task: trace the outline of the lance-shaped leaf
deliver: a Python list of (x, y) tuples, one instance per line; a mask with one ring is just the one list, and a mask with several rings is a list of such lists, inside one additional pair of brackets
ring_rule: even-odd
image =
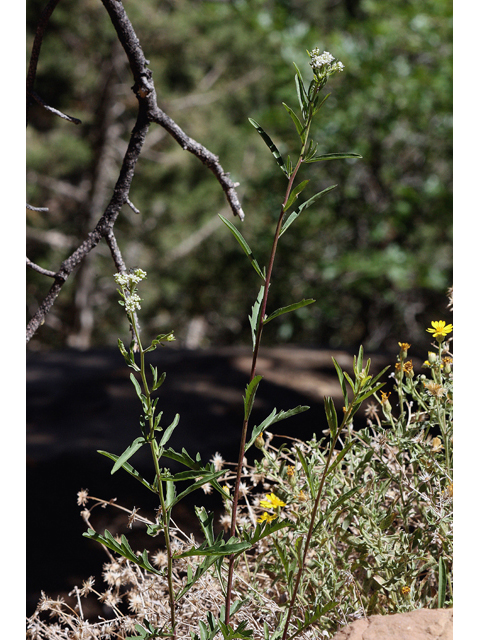
[(249, 542), (241, 542), (236, 536), (227, 541), (217, 538), (214, 545), (210, 545), (206, 542), (202, 543), (199, 547), (193, 548), (188, 551), (178, 554), (174, 554), (174, 558), (181, 558), (193, 556), (213, 556), (217, 557), (240, 553), (251, 547)]
[(271, 522), (258, 523), (255, 530), (252, 534), (248, 532), (243, 532), (243, 537), (246, 542), (249, 542), (252, 547), (255, 544), (260, 540), (270, 535), (275, 532), (287, 527), (294, 528), (295, 524), (288, 520), (279, 520), (278, 518)]
[(301, 139), (302, 143), (305, 141), (305, 128), (298, 117), (295, 113), (286, 103), (282, 102), (283, 105), (291, 117), (295, 125), (297, 131)]
[(253, 306), (252, 307), (252, 316), (248, 315), (251, 328), (252, 336), (252, 340), (253, 350), (255, 349), (258, 330), (260, 320), (259, 313), (263, 300), (265, 288), (263, 285), (260, 288), (259, 293)]
[(334, 461), (328, 469), (326, 475), (328, 475), (332, 473), (337, 467), (343, 459), (348, 452), (352, 447), (354, 443), (353, 444), (353, 441), (344, 446), (344, 447), (336, 457)]
[(296, 71), (295, 79), (296, 89), (300, 107), (302, 112), (302, 117), (306, 120), (308, 113), (308, 107), (309, 103), (307, 94), (305, 90), (303, 79), (302, 75), (299, 69), (295, 63), (293, 63)]
[(292, 205), (306, 186), (310, 180), (306, 180), (301, 183), (294, 189), (292, 191), (284, 207), (284, 212), (286, 212)]
[(250, 123), (254, 126), (268, 147), (282, 171), (288, 178), (289, 176), (288, 171), (284, 161), (278, 149), (269, 136), (257, 122), (251, 118), (249, 118)]
[(128, 459), (133, 456), (135, 452), (139, 450), (146, 442), (145, 437), (137, 437), (127, 448), (119, 457), (116, 461), (111, 471), (112, 475), (121, 468)]
[(343, 395), (344, 399), (344, 406), (348, 408), (348, 396), (346, 384), (344, 375), (340, 367), (336, 361), (332, 356), (332, 361), (333, 361), (342, 390)]
[(166, 458), (172, 459), (183, 464), (189, 468), (199, 470), (202, 468), (201, 462), (201, 458), (199, 453), (197, 453), (196, 460), (193, 460), (184, 447), (181, 453), (177, 452), (170, 448), (162, 453)]
[(266, 324), (276, 317), (294, 310), (301, 308), (310, 304), (314, 303), (316, 301), (313, 299), (305, 299), (301, 301), (278, 309), (264, 319), (264, 325)]
[[(163, 452), (163, 456), (181, 463), (197, 472), (197, 476), (200, 476), (202, 472), (210, 473), (210, 470), (202, 467), (200, 455), (197, 452), (196, 460), (193, 460), (186, 450), (183, 448), (181, 453), (176, 452), (171, 447)], [(221, 494), (223, 498), (230, 500), (233, 498), (223, 490), (217, 481), (213, 477), (209, 481), (213, 488)]]
[[(157, 493), (154, 487), (139, 474), (128, 462), (124, 462), (121, 466), (126, 471), (133, 477), (143, 484), (147, 488), (154, 493)], [(114, 461), (118, 460), (119, 456), (107, 452), (102, 450), (97, 450), (97, 454), (98, 453)]]
[(144, 550), (142, 554), (136, 555), (131, 548), (128, 541), (124, 535), (121, 536), (121, 543), (117, 542), (109, 531), (105, 529), (104, 536), (101, 535), (89, 528), (88, 531), (82, 534), (84, 537), (95, 540), (113, 551), (126, 558), (130, 561), (138, 565), (144, 569), (159, 576), (164, 574), (160, 571), (156, 570), (150, 563), (148, 559), (147, 552)]
[(362, 487), (358, 486), (348, 491), (337, 499), (328, 509), (324, 514), (324, 518), (326, 518), (358, 491)]
[(167, 443), (171, 436), (174, 430), (178, 424), (180, 419), (180, 415), (176, 414), (174, 419), (172, 423), (166, 428), (160, 441), (159, 446), (162, 447)]
[[(183, 499), (185, 497), (197, 489), (208, 483), (212, 484), (219, 477), (225, 473), (225, 471), (211, 472), (207, 470), (203, 470), (200, 472), (201, 476), (194, 484), (191, 485), (177, 496), (172, 496), (171, 500), (168, 500), (167, 509), (170, 509)], [(164, 479), (170, 484), (177, 480), (180, 474), (176, 474), (175, 476)], [(185, 473), (191, 473), (190, 471)]]
[(262, 271), (257, 261), (254, 257), (252, 252), (247, 242), (242, 235), (234, 225), (220, 214), (218, 214), (220, 218), (230, 230), (246, 254), (253, 267), (259, 276), (265, 281), (265, 275)]
[(283, 225), (279, 237), (280, 237), (300, 214), (303, 211), (311, 206), (323, 195), (327, 193), (337, 187), (339, 185), (333, 185), (316, 194), (300, 206), (297, 210), (291, 213)]
[(285, 419), (292, 416), (305, 411), (311, 407), (305, 406), (297, 406), (296, 408), (289, 410), (285, 412), (281, 411), (277, 414), (275, 407), (272, 413), (259, 425), (254, 427), (252, 431), (252, 435), (250, 440), (245, 447), (246, 452), (254, 443), (259, 434), (265, 430), (271, 425), (277, 422)]
[(338, 428), (338, 424), (336, 411), (332, 397), (324, 397), (325, 412), (331, 435), (333, 441), (335, 439), (337, 434)]
[(355, 153), (330, 153), (328, 154), (323, 154), (314, 156), (308, 159), (305, 159), (305, 163), (311, 163), (321, 161), (340, 159), (352, 158), (356, 159), (360, 159), (364, 158), (360, 155)]
[(312, 473), (312, 471), (303, 453), (299, 447), (296, 447), (296, 452), (305, 473), (310, 490), (311, 497), (315, 495), (315, 491)]
[(252, 410), (256, 392), (259, 384), (263, 376), (257, 375), (251, 381), (246, 388), (246, 393), (244, 399), (244, 419), (247, 420), (249, 419), (251, 411)]

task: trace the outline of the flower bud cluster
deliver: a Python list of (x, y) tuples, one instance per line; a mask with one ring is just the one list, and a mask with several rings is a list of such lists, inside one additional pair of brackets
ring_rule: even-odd
[(343, 63), (339, 61), (335, 61), (335, 57), (327, 51), (320, 53), (320, 49), (316, 48), (312, 52), (308, 52), (311, 59), (310, 64), (315, 74), (319, 79), (331, 75), (337, 71), (343, 71), (344, 67)]
[(129, 314), (141, 309), (140, 301), (142, 300), (136, 292), (136, 285), (147, 277), (147, 273), (138, 267), (128, 273), (118, 273), (114, 274), (114, 278), (117, 284), (121, 287), (122, 291), (118, 290), (123, 300), (118, 302), (125, 307), (125, 309)]
[(133, 272), (129, 273), (120, 273), (114, 274), (114, 278), (117, 284), (123, 288), (130, 289), (134, 286), (138, 284), (141, 280), (145, 279), (147, 275), (146, 272), (139, 268), (136, 268)]

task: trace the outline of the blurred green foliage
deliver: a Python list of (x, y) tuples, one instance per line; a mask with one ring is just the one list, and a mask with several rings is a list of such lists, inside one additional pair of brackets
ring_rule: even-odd
[[(316, 298), (316, 304), (278, 318), (264, 335), (266, 343), (288, 341), (334, 347), (353, 347), (362, 342), (368, 349), (396, 349), (398, 340), (418, 341), (419, 351), (429, 343), (425, 329), (432, 319), (447, 319), (445, 292), (452, 279), (452, 5), (445, 0), (245, 0), (219, 1), (177, 0), (125, 0), (124, 4), (153, 72), (159, 104), (188, 134), (219, 156), (222, 165), (240, 185), (238, 189), (246, 217), (240, 228), (262, 266), (267, 261), (275, 222), (286, 186), (285, 178), (247, 118), (252, 116), (270, 134), (284, 156), (299, 154), (297, 135), (281, 101), (296, 109), (293, 60), (307, 79), (311, 76), (305, 49), (329, 50), (346, 68), (326, 85), (331, 94), (314, 123), (312, 138), (319, 143), (319, 153), (348, 152), (360, 153), (364, 160), (343, 160), (305, 165), (299, 179), (310, 179), (304, 199), (334, 183), (339, 186), (304, 213), (281, 239), (269, 302), (270, 310), (306, 298)], [(136, 115), (131, 74), (107, 14), (99, 0), (62, 0), (53, 14), (42, 48), (35, 89), (49, 104), (83, 121), (77, 127), (33, 105), (27, 135), (28, 203), (49, 207), (49, 213), (28, 212), (27, 252), (30, 259), (54, 271), (95, 225), (109, 199)], [(152, 125), (129, 194), (140, 215), (124, 206), (115, 228), (127, 266), (139, 266), (148, 272), (142, 315), (146, 331), (174, 330), (181, 340), (190, 336), (193, 318), (203, 321), (199, 345), (249, 342), (248, 314), (258, 291), (257, 278), (241, 250), (216, 214), (229, 215), (223, 193), (212, 174), (194, 157), (181, 149), (161, 128)], [(93, 252), (63, 289), (47, 321), (30, 344), (32, 348), (66, 346), (79, 329), (80, 308), (92, 309), (95, 320), (83, 346), (116, 344), (123, 315), (116, 302), (113, 263), (105, 247)], [(29, 317), (50, 287), (46, 278), (29, 271), (26, 291)], [(28, 50), (44, 0), (27, 0)]]

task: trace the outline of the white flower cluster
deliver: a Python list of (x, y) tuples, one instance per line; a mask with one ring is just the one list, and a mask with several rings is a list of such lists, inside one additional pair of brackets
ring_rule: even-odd
[(114, 274), (114, 278), (117, 284), (123, 288), (127, 288), (130, 289), (132, 285), (134, 286), (136, 285), (147, 276), (146, 272), (139, 268), (137, 268), (131, 273), (126, 273), (122, 274), (120, 273)]
[(138, 295), (134, 293), (129, 296), (130, 297), (125, 298), (125, 308), (127, 312), (133, 312), (141, 309), (141, 304), (140, 306), (141, 299)]
[(344, 67), (343, 63), (339, 61), (335, 62), (335, 57), (326, 51), (320, 53), (320, 49), (316, 48), (309, 54), (311, 58), (310, 64), (316, 74), (326, 75), (330, 75), (337, 71), (342, 71)]

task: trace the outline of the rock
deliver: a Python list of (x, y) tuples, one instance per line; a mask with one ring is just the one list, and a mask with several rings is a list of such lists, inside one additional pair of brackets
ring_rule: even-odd
[(453, 640), (453, 608), (449, 609), (419, 609), (411, 612), (388, 615), (375, 615), (362, 619), (357, 620), (336, 633), (332, 640)]

